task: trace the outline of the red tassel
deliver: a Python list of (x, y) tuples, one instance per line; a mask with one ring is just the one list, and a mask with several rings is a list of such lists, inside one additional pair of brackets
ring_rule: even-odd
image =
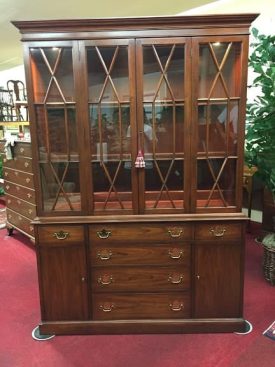
[(145, 163), (143, 154), (141, 150), (139, 150), (138, 153), (135, 163), (135, 167), (138, 168), (145, 168)]

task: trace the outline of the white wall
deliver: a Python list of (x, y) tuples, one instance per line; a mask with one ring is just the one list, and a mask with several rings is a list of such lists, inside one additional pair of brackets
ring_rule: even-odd
[(24, 69), (23, 65), (22, 65), (6, 70), (0, 72), (0, 87), (2, 87), (5, 89), (6, 89), (8, 80), (19, 80), (23, 82), (25, 85), (25, 76)]

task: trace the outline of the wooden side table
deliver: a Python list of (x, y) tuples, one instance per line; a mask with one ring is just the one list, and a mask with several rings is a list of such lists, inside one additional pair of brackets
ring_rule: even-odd
[(249, 220), (248, 225), (250, 225), (251, 211), (252, 207), (252, 203), (253, 183), (253, 177), (257, 170), (257, 167), (254, 166), (250, 167), (246, 165), (244, 165), (243, 178), (243, 188), (247, 191), (248, 195), (248, 214)]

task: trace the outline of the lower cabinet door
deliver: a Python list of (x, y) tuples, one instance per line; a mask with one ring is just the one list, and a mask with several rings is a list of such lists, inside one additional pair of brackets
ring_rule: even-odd
[(42, 321), (79, 320), (87, 320), (88, 316), (87, 289), (87, 283), (86, 279), (87, 275), (85, 249), (83, 244), (75, 244), (77, 245), (55, 246), (39, 246), (39, 270), (42, 316)]
[(196, 244), (195, 257), (195, 311), (194, 313), (196, 318), (228, 318), (241, 317), (242, 309), (242, 246), (237, 244), (209, 243)]

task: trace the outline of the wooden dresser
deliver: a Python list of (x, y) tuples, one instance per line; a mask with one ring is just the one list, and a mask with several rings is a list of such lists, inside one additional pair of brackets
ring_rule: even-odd
[(31, 144), (28, 142), (19, 141), (15, 143), (13, 150), (14, 152), (13, 159), (7, 159), (4, 150), (5, 141), (1, 141), (1, 150), (3, 165), (4, 191), (5, 191), (7, 216), (7, 226), (10, 236), (12, 233), (14, 228), (15, 228), (29, 237), (34, 241), (34, 228), (31, 222), (36, 216), (35, 194), (32, 169), (32, 161)]
[(244, 248), (246, 216), (242, 214), (243, 153), (249, 28), (256, 14), (238, 14), (217, 16), (167, 17), (13, 22), (21, 33), (25, 51), (25, 61), (33, 153), (34, 182), (36, 193), (37, 217), (34, 222), (37, 253), (41, 307), (40, 334), (166, 333), (244, 331), (246, 325), (243, 315)]

